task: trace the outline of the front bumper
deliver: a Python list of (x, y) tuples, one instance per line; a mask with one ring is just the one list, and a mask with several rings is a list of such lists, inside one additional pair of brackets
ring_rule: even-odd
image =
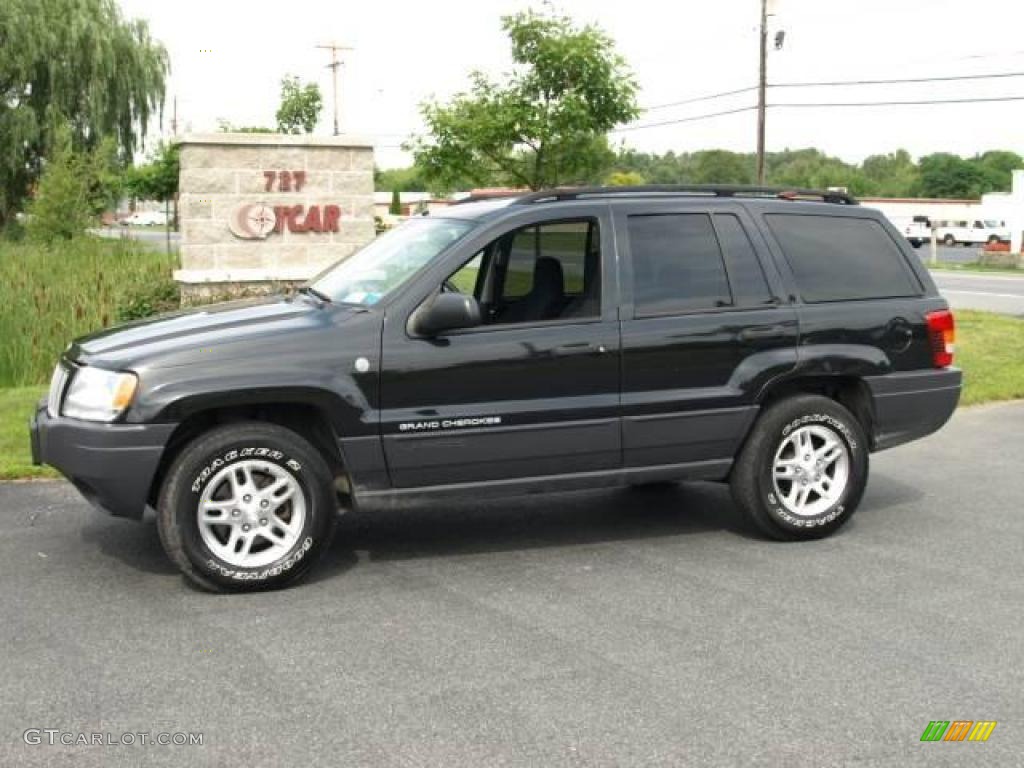
[(50, 465), (66, 476), (93, 505), (116, 516), (138, 518), (142, 516), (148, 500), (150, 488), (165, 447), (176, 425), (170, 424), (106, 424), (51, 417), (42, 402), (31, 420), (30, 428), (33, 463)]
[(962, 372), (955, 368), (893, 373), (881, 376), (864, 377), (873, 397), (874, 413), (874, 450), (884, 450), (923, 437), (936, 431), (946, 423), (953, 413), (959, 401), (962, 382)]

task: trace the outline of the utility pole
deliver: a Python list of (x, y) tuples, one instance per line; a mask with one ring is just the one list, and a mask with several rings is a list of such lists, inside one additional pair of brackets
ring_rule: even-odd
[(316, 45), (317, 48), (331, 50), (331, 63), (326, 66), (332, 70), (333, 102), (333, 133), (335, 136), (339, 135), (339, 112), (338, 89), (338, 70), (342, 63), (338, 56), (338, 51), (349, 51), (353, 48), (340, 45), (336, 43)]
[(766, 72), (767, 54), (767, 36), (768, 0), (761, 0), (759, 68), (758, 100), (757, 139), (757, 156), (756, 161), (757, 181), (758, 185), (765, 185), (765, 129), (767, 76)]

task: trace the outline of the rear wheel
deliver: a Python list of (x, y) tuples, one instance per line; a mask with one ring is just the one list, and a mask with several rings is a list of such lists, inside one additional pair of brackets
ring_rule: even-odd
[(990, 235), (987, 241), (990, 244), (996, 244), (1000, 242), (1000, 238), (996, 235), (992, 234), (994, 235)]
[(852, 516), (862, 497), (868, 474), (868, 447), (863, 427), (843, 405), (822, 396), (802, 395), (784, 400), (770, 407), (759, 419), (738, 458), (731, 477), (731, 488), (735, 500), (750, 521), (770, 537), (785, 540), (819, 538), (834, 532)]
[(946, 234), (943, 238), (943, 243), (947, 246), (955, 246), (956, 242), (955, 237), (951, 234)]
[(192, 582), (214, 591), (239, 591), (280, 587), (302, 578), (331, 540), (337, 511), (329, 468), (317, 451), (301, 436), (283, 427), (259, 422), (222, 426), (201, 436), (183, 450), (169, 471), (158, 502), (158, 529), (166, 552)]

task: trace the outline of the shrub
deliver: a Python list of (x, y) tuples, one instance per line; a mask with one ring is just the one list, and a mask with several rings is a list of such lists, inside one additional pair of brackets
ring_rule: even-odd
[(176, 304), (171, 297), (171, 274), (178, 259), (129, 241), (106, 241), (86, 236), (51, 244), (0, 242), (0, 387), (46, 384), (59, 355), (73, 338), (103, 328), (128, 317), (138, 317)]

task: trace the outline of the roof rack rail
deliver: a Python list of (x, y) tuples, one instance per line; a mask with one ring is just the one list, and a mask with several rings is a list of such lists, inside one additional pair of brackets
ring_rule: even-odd
[(592, 186), (556, 188), (538, 191), (519, 196), (513, 204), (520, 205), (594, 197), (625, 195), (687, 195), (717, 197), (745, 197), (793, 200), (818, 200), (822, 202), (846, 205), (858, 205), (857, 200), (845, 192), (788, 187), (772, 187), (733, 185), (638, 185), (634, 186)]

